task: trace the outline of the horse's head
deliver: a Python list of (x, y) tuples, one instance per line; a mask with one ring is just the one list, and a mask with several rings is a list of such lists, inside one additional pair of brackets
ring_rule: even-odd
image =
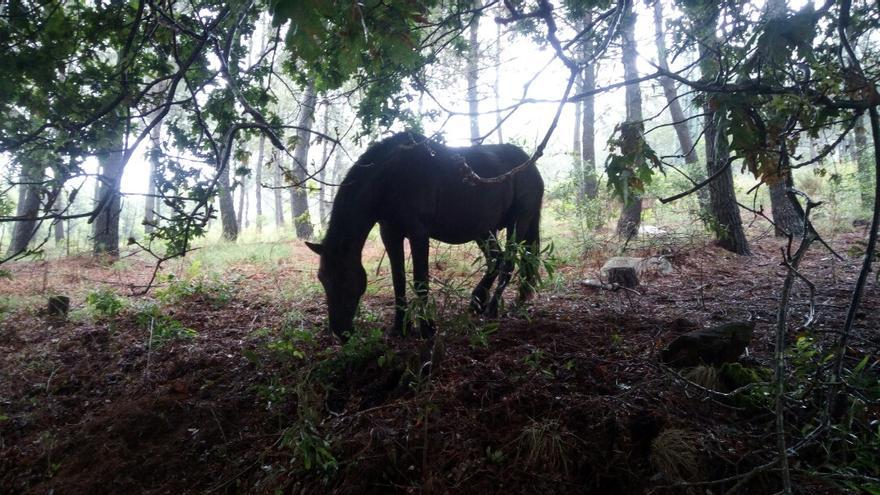
[(326, 296), (330, 329), (335, 334), (344, 342), (348, 337), (353, 328), (353, 322), (358, 303), (366, 289), (367, 281), (367, 276), (360, 260), (360, 253), (353, 250), (349, 252), (332, 249), (316, 243), (306, 242), (307, 246), (320, 256), (320, 265), (318, 273), (318, 277), (324, 288)]

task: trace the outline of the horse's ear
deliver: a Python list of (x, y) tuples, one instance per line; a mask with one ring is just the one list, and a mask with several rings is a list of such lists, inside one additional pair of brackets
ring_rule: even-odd
[(319, 255), (322, 255), (323, 251), (323, 246), (320, 244), (307, 241), (305, 241), (306, 246), (312, 250), (314, 252)]

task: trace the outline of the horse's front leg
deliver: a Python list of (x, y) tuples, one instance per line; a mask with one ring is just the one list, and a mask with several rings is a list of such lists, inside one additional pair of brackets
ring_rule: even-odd
[(404, 236), (399, 230), (384, 224), (380, 224), (380, 234), (388, 256), (390, 265), (395, 298), (395, 314), (394, 325), (392, 329), (392, 333), (401, 337), (404, 333), (407, 306), (405, 268), (404, 248), (403, 244)]
[(419, 303), (417, 316), (419, 320), (419, 326), (422, 337), (429, 337), (433, 335), (435, 330), (435, 324), (432, 317), (429, 313), (428, 300), (429, 250), (429, 239), (427, 235), (410, 236), (410, 244), (413, 263), (413, 277), (415, 293)]

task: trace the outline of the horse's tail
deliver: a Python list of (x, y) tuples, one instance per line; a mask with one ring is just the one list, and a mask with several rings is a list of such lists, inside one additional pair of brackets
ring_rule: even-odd
[(541, 254), (540, 241), (540, 231), (541, 209), (540, 201), (537, 208), (526, 228), (523, 238), (524, 246), (526, 251), (523, 255), (521, 262), (521, 276), (519, 286), (518, 300), (523, 303), (530, 298), (537, 289), (539, 281), (540, 270), (542, 265), (540, 258)]

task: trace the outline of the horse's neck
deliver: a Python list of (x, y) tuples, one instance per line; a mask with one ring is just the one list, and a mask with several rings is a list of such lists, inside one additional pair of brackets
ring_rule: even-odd
[(327, 235), (324, 240), (325, 246), (340, 252), (361, 251), (371, 230), (377, 222), (374, 212), (363, 206), (349, 203), (350, 207), (334, 209), (329, 222)]

